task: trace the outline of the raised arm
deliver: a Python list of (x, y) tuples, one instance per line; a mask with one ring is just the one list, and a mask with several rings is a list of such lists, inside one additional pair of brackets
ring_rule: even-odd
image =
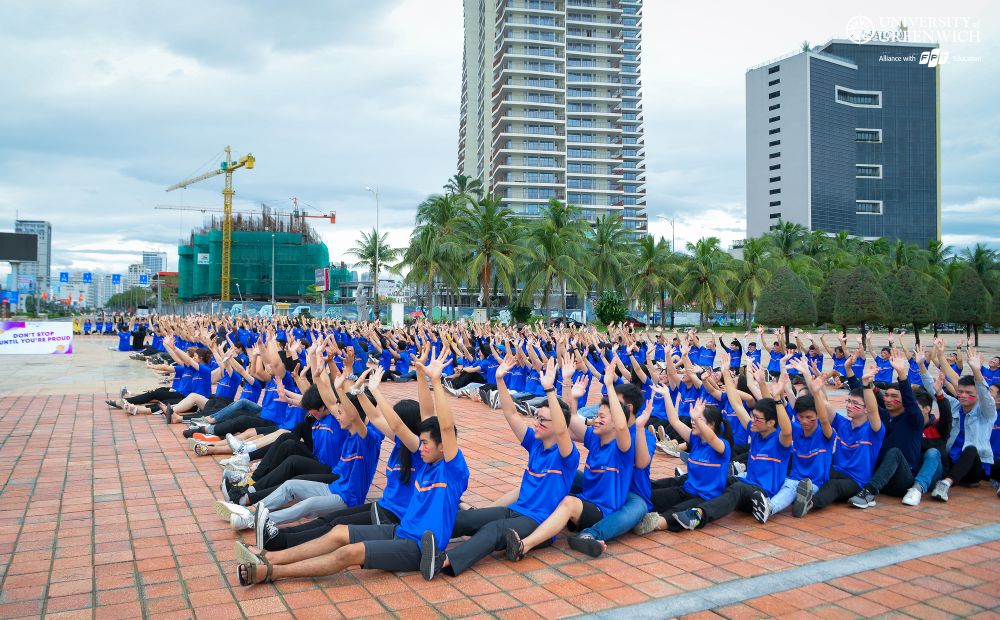
[(732, 409), (743, 427), (747, 427), (750, 421), (750, 416), (745, 407), (739, 395), (734, 378), (728, 368), (728, 358), (723, 365), (721, 372), (724, 381), (726, 394)]
[(454, 420), (448, 399), (441, 380), (443, 370), (449, 360), (450, 356), (446, 349), (442, 349), (441, 354), (425, 367), (427, 375), (431, 380), (434, 396), (435, 407), (441, 434), (444, 457), (446, 461), (452, 461), (457, 455), (459, 450), (455, 430)]
[[(389, 428), (389, 433), (380, 428), (387, 437), (392, 436), (399, 439), (410, 452), (416, 452), (419, 448), (419, 437), (410, 430), (401, 420), (380, 390), (380, 385), (384, 371), (380, 368), (374, 371), (369, 379), (369, 390), (376, 400), (379, 412)], [(362, 402), (368, 399), (362, 397)]]
[(698, 399), (691, 409), (691, 415), (692, 427), (697, 427), (699, 435), (702, 441), (708, 445), (719, 454), (724, 454), (726, 446), (723, 440), (717, 436), (714, 430), (706, 421), (704, 415), (705, 403), (703, 399)]
[(502, 412), (510, 428), (519, 442), (523, 441), (525, 435), (527, 430), (527, 425), (524, 421), (515, 407), (515, 404), (506, 385), (505, 380), (506, 375), (516, 364), (516, 359), (512, 354), (508, 353), (502, 360), (497, 369), (495, 381), (496, 382)]
[(559, 404), (554, 386), (557, 376), (557, 367), (554, 358), (548, 358), (545, 372), (540, 375), (539, 381), (546, 394), (549, 413), (549, 423), (553, 433), (556, 437), (556, 442), (559, 448), (560, 455), (565, 458), (573, 451), (573, 442), (569, 435), (563, 411)]
[(865, 405), (869, 423), (873, 431), (878, 432), (882, 427), (882, 422), (879, 414), (876, 396), (874, 390), (874, 378), (877, 368), (874, 364), (866, 366), (862, 381), (863, 393)]
[(679, 419), (677, 404), (680, 399), (680, 394), (677, 395), (676, 402), (671, 397), (669, 388), (660, 384), (654, 384), (653, 391), (661, 395), (664, 400), (664, 406), (671, 426), (686, 443), (690, 441), (691, 428)]

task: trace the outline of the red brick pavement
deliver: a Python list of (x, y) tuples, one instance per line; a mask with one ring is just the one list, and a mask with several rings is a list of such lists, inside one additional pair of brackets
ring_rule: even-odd
[[(159, 417), (131, 418), (105, 407), (102, 395), (0, 399), (0, 571), (0, 618), (40, 617), (63, 618), (226, 618), (453, 617), (546, 618), (576, 615), (645, 601), (726, 582), (1000, 521), (1000, 505), (989, 488), (955, 489), (948, 504), (926, 500), (917, 508), (906, 508), (893, 498), (880, 499), (878, 507), (863, 512), (838, 505), (800, 520), (781, 514), (762, 526), (746, 515), (733, 515), (696, 532), (625, 537), (610, 544), (604, 557), (587, 562), (568, 549), (564, 539), (516, 564), (490, 557), (459, 578), (441, 577), (429, 584), (418, 575), (355, 570), (323, 579), (289, 581), (243, 588), (236, 583), (233, 544), (236, 536), (210, 507), (217, 497), (220, 471), (212, 458), (194, 457), (176, 426), (166, 428)], [(784, 615), (834, 617), (897, 611), (921, 618), (986, 613), (997, 609), (1000, 578), (996, 569), (1000, 543), (991, 543), (814, 585), (716, 611), (726, 617)], [(463, 400), (456, 407), (461, 443), (473, 473), (466, 500), (476, 504), (495, 499), (517, 485), (525, 459), (500, 414)], [(656, 455), (654, 477), (671, 475), (677, 461)], [(390, 396), (411, 396), (413, 386), (389, 384), (385, 389)], [(371, 495), (378, 498), (383, 477), (379, 472)]]

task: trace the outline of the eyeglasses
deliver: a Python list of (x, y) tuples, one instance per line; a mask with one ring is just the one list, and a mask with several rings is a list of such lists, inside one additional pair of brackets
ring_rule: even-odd
[(864, 407), (864, 404), (853, 400), (846, 400), (846, 407), (849, 409), (859, 409)]
[(753, 421), (761, 423), (763, 423), (767, 420), (765, 416), (752, 415), (751, 417)]
[(550, 422), (551, 424), (551, 419), (547, 418), (537, 417), (536, 419), (537, 423), (541, 426), (547, 426)]

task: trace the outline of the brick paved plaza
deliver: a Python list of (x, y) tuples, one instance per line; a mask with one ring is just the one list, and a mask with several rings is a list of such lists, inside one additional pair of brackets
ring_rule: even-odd
[[(610, 544), (603, 558), (588, 561), (568, 549), (564, 539), (516, 564), (490, 557), (457, 579), (443, 576), (428, 584), (417, 573), (397, 575), (361, 569), (322, 579), (288, 581), (245, 588), (237, 585), (233, 544), (237, 537), (211, 508), (219, 493), (220, 469), (212, 457), (196, 458), (180, 435), (182, 426), (165, 427), (160, 417), (130, 417), (107, 408), (102, 401), (123, 382), (135, 391), (155, 384), (138, 363), (106, 350), (110, 339), (75, 342), (73, 359), (47, 360), (10, 356), (0, 361), (0, 479), (3, 485), (0, 506), (0, 618), (266, 618), (453, 617), (546, 618), (586, 615), (637, 618), (867, 617), (885, 614), (903, 617), (1000, 617), (1000, 503), (989, 486), (956, 489), (947, 505), (927, 498), (916, 508), (903, 507), (896, 498), (880, 497), (878, 506), (865, 512), (838, 505), (798, 520), (783, 514), (760, 526), (749, 515), (735, 514), (694, 533), (627, 536)], [(463, 400), (456, 408), (461, 444), (473, 472), (465, 501), (482, 505), (509, 491), (519, 481), (525, 458), (500, 413)], [(656, 454), (653, 478), (671, 475), (679, 461)], [(391, 397), (413, 396), (414, 384), (389, 384), (383, 389)], [(379, 497), (384, 476), (378, 473), (370, 496)]]

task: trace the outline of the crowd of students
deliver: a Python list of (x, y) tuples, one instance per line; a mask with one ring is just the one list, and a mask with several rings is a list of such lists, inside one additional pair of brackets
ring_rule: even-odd
[[(151, 344), (139, 341), (132, 356), (165, 379), (163, 387), (133, 395), (125, 388), (107, 404), (133, 415), (158, 415), (181, 430), (198, 456), (224, 455), (216, 511), (235, 530), (254, 530), (254, 545), (237, 542), (239, 583), (246, 585), (277, 579), (326, 575), (354, 566), (393, 571), (420, 571), (426, 579), (459, 574), (495, 551), (516, 562), (569, 529), (568, 546), (590, 558), (601, 555), (610, 541), (628, 533), (695, 530), (740, 509), (762, 523), (786, 509), (798, 518), (841, 501), (862, 510), (875, 506), (878, 496), (900, 497), (903, 504), (916, 507), (924, 494), (946, 502), (956, 486), (989, 481), (1000, 495), (1000, 425), (1000, 357), (986, 359), (969, 345), (950, 353), (942, 340), (907, 349), (901, 335), (889, 334), (889, 345), (872, 352), (870, 339), (839, 337), (836, 345), (797, 330), (788, 342), (779, 329), (768, 348), (764, 328), (725, 340), (714, 333), (644, 331), (613, 324), (602, 334), (592, 328), (415, 323), (402, 329), (345, 321), (158, 316), (150, 327)], [(456, 397), (480, 401), (484, 416), (498, 408), (526, 455), (520, 487), (490, 505), (472, 507), (462, 502), (471, 473), (460, 444), (479, 441), (473, 430), (459, 435), (451, 405)], [(650, 479), (656, 451), (682, 459), (672, 477)], [(390, 449), (381, 498), (368, 498), (385, 441)], [(380, 387), (384, 381), (413, 382), (413, 399), (390, 399)], [(846, 389), (846, 411), (834, 411), (827, 391)]]

